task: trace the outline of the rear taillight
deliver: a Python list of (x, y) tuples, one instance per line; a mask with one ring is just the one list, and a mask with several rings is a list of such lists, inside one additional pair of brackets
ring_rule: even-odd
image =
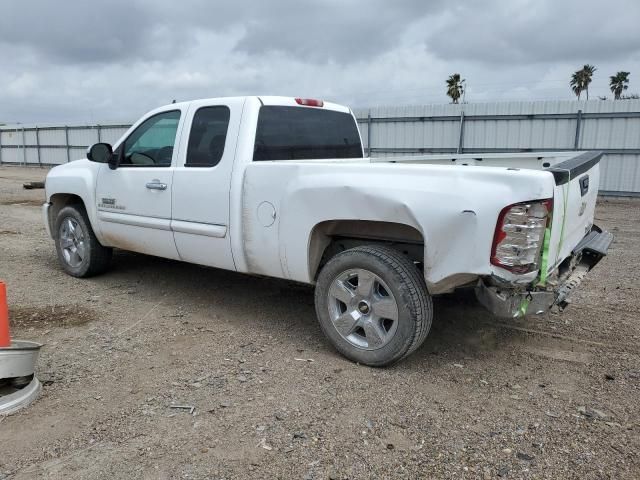
[(515, 273), (527, 273), (538, 269), (540, 260), (540, 254), (544, 239), (545, 231), (550, 222), (553, 209), (553, 199), (518, 203), (504, 208), (499, 215), (494, 236), (490, 262), (494, 265), (511, 271)]
[(300, 104), (299, 105), (315, 107), (323, 107), (324, 103), (323, 100), (313, 99), (312, 99), (295, 98), (296, 103)]

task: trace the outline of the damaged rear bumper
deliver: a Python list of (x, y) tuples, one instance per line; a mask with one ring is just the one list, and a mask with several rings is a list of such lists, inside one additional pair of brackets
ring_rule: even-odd
[(517, 289), (511, 284), (504, 284), (492, 278), (479, 280), (475, 290), (479, 302), (496, 316), (511, 318), (544, 313), (556, 305), (561, 309), (567, 307), (570, 294), (579, 286), (586, 275), (606, 254), (613, 240), (613, 235), (594, 226), (593, 228), (574, 249), (571, 256), (565, 260), (559, 269), (558, 282), (554, 285), (543, 287), (532, 285), (527, 289)]
[[(555, 294), (552, 292), (517, 292), (513, 290), (501, 288), (497, 286), (488, 286), (481, 279), (475, 289), (476, 297), (481, 304), (496, 316), (503, 317), (512, 318), (534, 314), (541, 314), (549, 310), (555, 304)], [(522, 306), (528, 299), (528, 302), (524, 308)]]

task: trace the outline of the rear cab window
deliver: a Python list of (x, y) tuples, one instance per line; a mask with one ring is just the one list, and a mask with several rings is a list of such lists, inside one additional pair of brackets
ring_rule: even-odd
[(253, 161), (320, 159), (349, 158), (363, 158), (363, 153), (359, 133), (355, 120), (351, 114), (321, 108), (286, 106), (262, 106), (259, 112), (254, 149)]

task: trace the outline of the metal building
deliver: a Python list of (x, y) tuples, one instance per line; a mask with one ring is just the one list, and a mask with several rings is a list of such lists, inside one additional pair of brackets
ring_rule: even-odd
[[(601, 192), (607, 194), (640, 196), (640, 100), (608, 101), (592, 100), (586, 101), (510, 102), (456, 105), (446, 104), (433, 105), (380, 107), (356, 110), (364, 144), (371, 156), (413, 155), (427, 153), (485, 153), (531, 151), (601, 150), (607, 153), (602, 161)], [(112, 125), (60, 126), (28, 126), (22, 125), (0, 126), (0, 164), (53, 165), (84, 157), (88, 146), (99, 141), (114, 143), (130, 125)]]
[(640, 195), (640, 100), (608, 101), (577, 101), (511, 102), (477, 104), (380, 107), (356, 111), (364, 143), (372, 156), (414, 155), (428, 153), (457, 153), (588, 150), (600, 150), (606, 153), (602, 161), (601, 190), (605, 194), (628, 195)]

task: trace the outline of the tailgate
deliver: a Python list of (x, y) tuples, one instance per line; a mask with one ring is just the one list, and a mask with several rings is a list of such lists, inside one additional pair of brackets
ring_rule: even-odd
[(554, 176), (556, 185), (554, 189), (554, 207), (548, 257), (548, 272), (553, 271), (573, 250), (591, 229), (593, 223), (599, 183), (599, 162), (602, 156), (602, 152), (585, 152), (548, 169)]

